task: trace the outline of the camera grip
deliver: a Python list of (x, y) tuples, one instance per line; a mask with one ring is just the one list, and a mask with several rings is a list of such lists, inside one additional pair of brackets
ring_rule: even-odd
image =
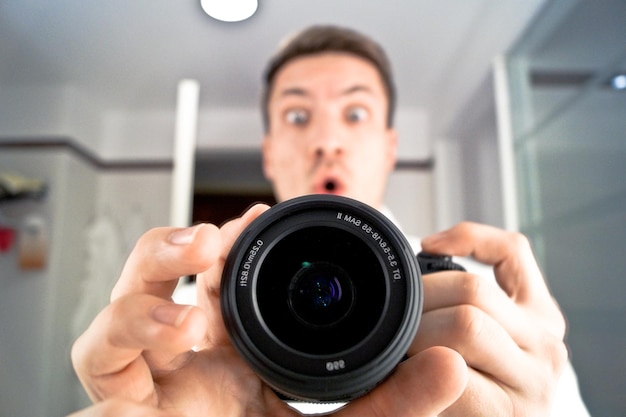
[(423, 252), (423, 251), (417, 254), (417, 258), (420, 270), (422, 274), (426, 274), (449, 270), (466, 271), (464, 267), (452, 261), (452, 257), (448, 255), (439, 255)]

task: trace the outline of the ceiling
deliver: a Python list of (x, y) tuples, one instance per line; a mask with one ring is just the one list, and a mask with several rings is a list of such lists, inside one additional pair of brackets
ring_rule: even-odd
[(0, 5), (0, 83), (67, 84), (81, 89), (104, 106), (114, 108), (173, 108), (176, 83), (182, 78), (196, 78), (201, 84), (201, 106), (205, 108), (253, 108), (258, 104), (260, 76), (267, 58), (285, 36), (304, 26), (315, 23), (335, 23), (350, 26), (370, 34), (386, 48), (394, 64), (399, 90), (399, 106), (424, 108), (439, 128), (444, 129), (485, 81), (494, 55), (509, 49), (546, 0), (399, 0), (393, 1), (371, 0), (261, 0), (257, 14), (247, 21), (236, 23), (219, 22), (204, 14), (198, 0), (112, 0), (104, 1), (64, 0), (1, 0)]

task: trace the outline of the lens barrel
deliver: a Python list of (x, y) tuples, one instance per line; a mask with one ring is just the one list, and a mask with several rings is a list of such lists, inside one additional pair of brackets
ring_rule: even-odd
[(416, 332), (422, 308), (422, 284), (417, 260), (402, 233), (380, 212), (364, 204), (345, 197), (313, 195), (293, 199), (276, 205), (260, 216), (239, 236), (227, 259), (222, 277), (221, 294), (222, 312), (228, 332), (235, 347), (256, 373), (277, 391), (292, 399), (314, 402), (335, 402), (352, 400), (368, 392), (388, 376), (403, 358)]

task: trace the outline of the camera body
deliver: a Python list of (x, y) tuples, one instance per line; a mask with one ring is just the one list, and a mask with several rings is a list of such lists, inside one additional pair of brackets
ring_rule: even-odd
[(422, 285), (418, 261), (406, 239), (393, 223), (378, 211), (364, 204), (346, 197), (311, 195), (279, 203), (257, 218), (239, 237), (228, 256), (223, 273), (221, 289), (221, 305), (226, 327), (235, 347), (256, 373), (279, 393), (291, 399), (313, 402), (343, 402), (359, 397), (372, 389), (388, 376), (404, 357), (416, 333), (423, 303)]

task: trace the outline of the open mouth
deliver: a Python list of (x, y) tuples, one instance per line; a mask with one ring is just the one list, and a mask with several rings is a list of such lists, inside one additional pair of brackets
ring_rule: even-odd
[(341, 183), (337, 180), (333, 178), (326, 178), (317, 185), (315, 192), (319, 194), (341, 194), (343, 188)]
[(331, 193), (337, 190), (337, 185), (335, 181), (333, 180), (327, 180), (324, 184), (323, 186), (324, 190)]

